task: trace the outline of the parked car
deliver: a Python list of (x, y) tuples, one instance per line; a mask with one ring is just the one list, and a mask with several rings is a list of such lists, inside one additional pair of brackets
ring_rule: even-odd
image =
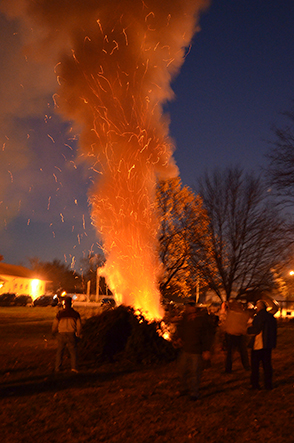
[(5, 293), (0, 295), (0, 305), (3, 306), (12, 306), (14, 303), (16, 296), (16, 294), (12, 293)]
[(14, 305), (19, 306), (23, 306), (32, 305), (33, 301), (31, 296), (27, 295), (20, 295), (16, 297), (14, 301)]
[(101, 307), (104, 309), (110, 309), (116, 307), (116, 303), (114, 299), (115, 298), (108, 297), (104, 297), (103, 299), (102, 297), (100, 304), (101, 302)]
[(40, 296), (33, 301), (33, 306), (52, 306), (54, 301), (52, 295), (43, 295), (41, 296)]

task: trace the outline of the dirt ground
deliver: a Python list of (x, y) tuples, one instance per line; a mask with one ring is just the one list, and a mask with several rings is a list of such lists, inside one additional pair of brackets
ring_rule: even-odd
[[(272, 391), (249, 391), (249, 373), (244, 371), (236, 353), (232, 374), (224, 374), (224, 356), (217, 336), (211, 367), (205, 370), (203, 374), (200, 400), (193, 402), (187, 397), (177, 397), (178, 381), (176, 362), (158, 366), (129, 368), (118, 365), (89, 366), (81, 362), (80, 373), (72, 376), (68, 370), (56, 377), (53, 373), (56, 343), (51, 336), (51, 325), (55, 312), (50, 308), (4, 308), (0, 307), (0, 441), (4, 443), (57, 442), (67, 443), (94, 442), (151, 442), (204, 442), (233, 443), (254, 442), (281, 443), (293, 441), (294, 427), (294, 380), (293, 361), (294, 323), (280, 323), (278, 331), (278, 348), (273, 352), (274, 386)], [(69, 363), (66, 359), (65, 366), (69, 369)]]

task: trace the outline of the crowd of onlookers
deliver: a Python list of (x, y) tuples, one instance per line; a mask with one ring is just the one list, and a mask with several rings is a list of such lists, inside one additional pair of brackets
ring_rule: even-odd
[[(274, 315), (279, 308), (274, 302), (270, 303), (261, 299), (257, 301), (255, 305), (241, 302), (235, 298), (226, 303), (223, 303), (218, 311), (209, 313), (206, 307), (197, 306), (193, 303), (187, 303), (183, 312), (178, 318), (174, 339), (175, 346), (180, 347), (181, 351), (179, 359), (179, 370), (181, 381), (180, 395), (190, 394), (190, 399), (197, 399), (199, 395), (200, 381), (203, 367), (210, 361), (217, 330), (219, 340), (221, 340), (222, 348), (225, 354), (224, 365), (224, 372), (230, 374), (233, 369), (233, 356), (236, 351), (239, 353), (242, 364), (245, 371), (251, 371), (250, 379), (251, 389), (260, 389), (260, 381), (259, 368), (262, 363), (264, 382), (264, 388), (270, 391), (273, 387), (273, 372), (271, 358), (272, 349), (276, 347), (277, 327), (277, 321)], [(250, 360), (248, 351), (250, 348)]]
[[(238, 351), (244, 370), (250, 372), (251, 389), (261, 389), (259, 369), (261, 363), (263, 370), (263, 385), (266, 390), (271, 390), (273, 386), (273, 373), (271, 357), (272, 351), (276, 346), (277, 330), (277, 321), (274, 315), (278, 309), (278, 305), (273, 302), (268, 304), (264, 299), (260, 299), (253, 305), (243, 303), (237, 299), (233, 299), (228, 302), (222, 304), (218, 312), (209, 312), (206, 307), (190, 302), (186, 304), (183, 312), (174, 312), (174, 323), (175, 327), (172, 339), (174, 346), (181, 349), (178, 362), (181, 385), (179, 395), (189, 394), (191, 400), (195, 400), (199, 398), (200, 381), (203, 368), (210, 365), (211, 357), (214, 348), (216, 335), (221, 339), (222, 348), (225, 353), (224, 366), (224, 372), (230, 374), (233, 369), (233, 354)], [(58, 343), (55, 369), (56, 373), (61, 370), (63, 353), (67, 346), (71, 359), (71, 371), (78, 372), (76, 350), (77, 342), (81, 334), (81, 319), (79, 313), (72, 308), (72, 297), (64, 297), (62, 301), (62, 309), (58, 311), (53, 323), (52, 333), (58, 337)], [(250, 348), (250, 360), (248, 353)]]

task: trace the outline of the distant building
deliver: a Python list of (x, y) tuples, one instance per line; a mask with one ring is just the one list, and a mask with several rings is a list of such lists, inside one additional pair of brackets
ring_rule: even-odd
[(17, 295), (30, 295), (34, 299), (46, 293), (46, 284), (50, 282), (45, 280), (39, 275), (36, 272), (24, 267), (20, 266), (12, 265), (0, 262), (0, 295), (6, 293), (13, 293)]

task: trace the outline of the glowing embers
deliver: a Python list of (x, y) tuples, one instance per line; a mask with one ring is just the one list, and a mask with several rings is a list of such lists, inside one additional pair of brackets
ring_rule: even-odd
[(155, 211), (155, 188), (157, 179), (172, 178), (179, 173), (173, 157), (173, 143), (169, 136), (169, 123), (163, 112), (163, 105), (174, 96), (169, 83), (184, 61), (185, 52), (197, 27), (195, 21), (206, 4), (206, 0), (174, 0), (170, 2), (160, 2), (153, 0), (147, 3), (133, 0), (131, 9), (129, 1), (107, 2), (101, 0), (71, 3), (70, 9), (66, 0), (59, 0), (48, 15), (48, 2), (31, 2), (26, 12), (21, 8), (21, 14), (29, 14), (30, 34), (32, 29), (39, 31), (34, 33), (38, 38), (35, 43), (38, 52), (54, 58), (55, 72), (59, 82), (58, 91), (54, 98), (59, 111), (67, 119), (75, 122), (81, 130), (79, 141), (82, 153), (91, 163), (89, 168), (98, 172), (99, 181), (95, 182), (90, 194), (93, 222), (102, 239), (106, 262), (103, 273), (111, 290), (118, 301), (142, 310), (148, 318), (161, 318), (161, 313), (158, 283), (161, 270), (157, 245), (158, 220)]

